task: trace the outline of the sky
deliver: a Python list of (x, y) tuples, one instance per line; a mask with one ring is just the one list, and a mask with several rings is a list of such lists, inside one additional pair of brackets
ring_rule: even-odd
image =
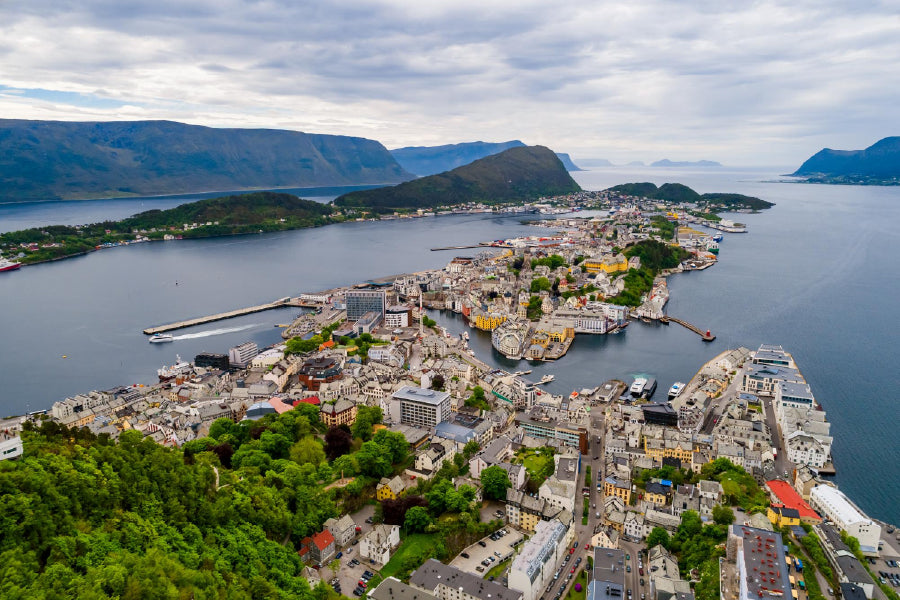
[(518, 0), (342, 0), (0, 0), (0, 118), (94, 121), (164, 119), (216, 127), (260, 127), (368, 137), (391, 147), (518, 139), (582, 158), (603, 158), (619, 163), (635, 160), (715, 160), (731, 166), (795, 166), (823, 147), (858, 150), (900, 130), (900, 0), (868, 1), (799, 0), (788, 4), (748, 0), (569, 2)]

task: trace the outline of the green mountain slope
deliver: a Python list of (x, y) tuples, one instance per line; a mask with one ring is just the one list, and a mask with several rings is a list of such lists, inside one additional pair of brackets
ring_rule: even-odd
[(580, 187), (571, 177), (557, 156), (548, 148), (540, 146), (529, 146), (512, 148), (501, 153), (487, 157), (448, 172), (432, 175), (391, 187), (352, 192), (336, 199), (335, 204), (342, 206), (353, 206), (370, 208), (378, 212), (385, 212), (401, 209), (431, 208), (462, 204), (471, 202), (500, 203), (529, 200), (543, 196), (564, 194), (579, 191)]
[(404, 169), (419, 176), (425, 176), (444, 172), (470, 163), (474, 161), (503, 151), (513, 147), (521, 147), (526, 145), (518, 139), (506, 142), (492, 143), (479, 141), (430, 147), (407, 147), (390, 150), (391, 154)]
[(412, 178), (379, 142), (362, 138), (312, 134), (282, 130), (254, 129), (218, 129), (165, 121), (110, 122), (66, 122), (11, 120), (0, 119), (0, 201), (26, 201), (185, 193), (214, 190), (394, 183)]

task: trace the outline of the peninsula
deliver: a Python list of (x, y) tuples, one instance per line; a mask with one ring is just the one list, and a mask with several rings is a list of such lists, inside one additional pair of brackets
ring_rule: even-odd
[(833, 150), (826, 147), (804, 162), (792, 175), (804, 178), (804, 182), (813, 183), (862, 185), (900, 185), (900, 137), (885, 137), (864, 150)]
[(234, 190), (332, 186), (401, 182), (414, 177), (402, 169), (382, 144), (365, 138), (314, 134), (286, 130), (213, 128), (168, 121), (67, 122), (0, 119), (0, 202), (15, 202), (176, 194), (217, 190)]

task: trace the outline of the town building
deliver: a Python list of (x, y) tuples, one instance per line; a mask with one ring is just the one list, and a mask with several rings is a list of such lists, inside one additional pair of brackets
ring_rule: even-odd
[(0, 432), (0, 461), (5, 460), (9, 460), (17, 458), (23, 454), (23, 445), (21, 437), (16, 434), (11, 434), (4, 432)]
[(726, 558), (736, 573), (737, 589), (731, 591), (736, 592), (737, 600), (758, 600), (763, 597), (776, 596), (783, 598), (792, 598), (792, 591), (789, 579), (789, 567), (785, 557), (784, 544), (780, 534), (742, 525), (735, 524), (730, 528), (726, 546)]
[(556, 519), (549, 521), (542, 521), (537, 524), (533, 536), (529, 538), (511, 564), (508, 576), (509, 587), (522, 592), (524, 600), (535, 600), (540, 598), (547, 583), (552, 580), (557, 564), (561, 561), (567, 549), (567, 528)]
[(876, 586), (872, 576), (849, 547), (842, 540), (839, 532), (831, 524), (823, 523), (815, 527), (815, 531), (820, 539), (821, 545), (828, 561), (834, 570), (838, 580), (842, 585), (847, 584), (859, 587), (863, 592), (866, 598), (874, 598)]
[(400, 417), (400, 423), (422, 428), (434, 428), (437, 424), (449, 419), (451, 410), (450, 393), (409, 386), (405, 386), (393, 393), (392, 398), (399, 401)]
[(400, 541), (399, 532), (401, 528), (397, 525), (378, 524), (360, 540), (360, 555), (365, 559), (373, 560), (381, 565), (385, 565), (389, 561), (392, 554), (399, 545)]
[(772, 480), (766, 482), (765, 486), (769, 493), (772, 503), (796, 510), (799, 518), (801, 522), (813, 525), (820, 523), (822, 519), (798, 493), (786, 482), (779, 480)]
[(376, 499), (380, 501), (389, 499), (395, 501), (404, 488), (404, 484), (399, 476), (396, 476), (392, 479), (382, 478), (377, 487), (376, 488)]
[(523, 592), (511, 589), (496, 582), (492, 582), (474, 574), (462, 571), (452, 566), (443, 564), (432, 557), (416, 570), (410, 577), (409, 582), (411, 586), (437, 596), (441, 600), (523, 600)]
[(341, 379), (343, 370), (341, 362), (339, 358), (332, 356), (322, 356), (308, 359), (299, 368), (297, 373), (298, 383), (302, 385), (307, 389), (313, 391), (318, 391), (323, 383), (328, 383)]
[(356, 532), (357, 526), (350, 515), (344, 515), (338, 519), (330, 518), (324, 522), (324, 526), (333, 536), (337, 545), (343, 547), (350, 543)]
[(367, 597), (373, 600), (438, 600), (437, 597), (414, 587), (404, 583), (393, 577), (387, 577), (375, 588), (367, 592)]
[(828, 519), (840, 530), (856, 538), (859, 542), (861, 551), (866, 554), (873, 555), (878, 555), (878, 545), (881, 535), (881, 526), (869, 518), (838, 489), (827, 485), (820, 485), (812, 489), (810, 496), (810, 505), (824, 517)]
[(593, 556), (593, 568), (590, 573), (585, 600), (626, 600), (625, 569), (625, 550), (606, 548), (595, 548)]
[(350, 425), (354, 423), (357, 415), (357, 405), (349, 400), (341, 399), (333, 403), (328, 403), (321, 405), (320, 412), (320, 419), (326, 426), (331, 427), (342, 425)]
[(408, 306), (402, 305), (394, 305), (389, 307), (385, 311), (384, 322), (384, 326), (389, 329), (393, 329), (409, 327), (411, 323), (411, 310)]
[(320, 532), (301, 540), (299, 554), (302, 560), (315, 564), (324, 566), (335, 555), (335, 539), (331, 532), (326, 529)]
[(382, 289), (353, 289), (346, 292), (346, 301), (347, 319), (351, 322), (355, 322), (362, 318), (366, 313), (375, 312), (378, 314), (380, 319), (384, 319), (386, 307), (386, 292)]
[(230, 366), (238, 368), (245, 368), (251, 363), (252, 359), (256, 357), (259, 352), (257, 343), (249, 341), (229, 349), (229, 362)]

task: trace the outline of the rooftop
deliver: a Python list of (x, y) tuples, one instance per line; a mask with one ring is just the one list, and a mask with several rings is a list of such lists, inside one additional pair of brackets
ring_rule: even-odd
[(841, 491), (836, 488), (826, 485), (820, 485), (812, 489), (811, 496), (815, 496), (820, 503), (828, 507), (836, 518), (844, 524), (847, 524), (871, 521), (866, 516), (859, 511)]
[(443, 585), (483, 600), (521, 600), (523, 593), (506, 587), (495, 582), (491, 582), (438, 561), (432, 558), (427, 561), (412, 574), (409, 581), (412, 586), (425, 590), (432, 591)]
[(792, 595), (785, 558), (783, 541), (780, 534), (760, 529), (739, 525), (733, 525), (729, 534), (739, 538), (739, 546), (743, 560), (742, 573), (746, 580), (742, 584), (748, 591), (748, 596), (754, 598), (772, 595), (779, 595), (786, 599)]
[(811, 508), (807, 502), (802, 499), (792, 486), (785, 482), (780, 480), (772, 480), (765, 483), (766, 485), (777, 498), (780, 503), (787, 507), (792, 508), (797, 510), (800, 518), (805, 518), (820, 519), (819, 515)]
[(374, 600), (437, 600), (437, 597), (400, 581), (393, 577), (388, 577), (381, 582), (377, 587), (367, 593), (368, 597)]
[(393, 394), (394, 399), (420, 402), (437, 406), (446, 400), (450, 397), (450, 393), (410, 386), (404, 386)]
[(534, 534), (523, 546), (520, 553), (512, 563), (511, 569), (525, 572), (531, 582), (536, 579), (543, 563), (547, 561), (553, 554), (556, 548), (565, 535), (566, 529), (562, 523), (556, 520), (550, 521), (541, 521), (536, 525)]

